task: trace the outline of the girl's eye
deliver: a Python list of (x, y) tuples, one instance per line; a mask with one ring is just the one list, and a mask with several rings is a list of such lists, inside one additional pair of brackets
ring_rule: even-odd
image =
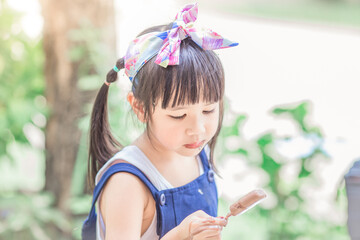
[(213, 109), (209, 111), (203, 111), (204, 114), (210, 114), (214, 112), (216, 110), (214, 109)]
[(185, 118), (186, 114), (179, 116), (172, 116), (170, 115), (171, 118), (176, 119), (181, 119)]
[[(186, 114), (184, 114), (180, 116), (175, 116), (169, 115), (171, 118), (180, 120), (185, 118), (186, 116)], [(213, 113), (215, 110), (216, 109), (214, 109), (207, 111), (203, 111), (203, 114), (207, 114), (205, 115)]]

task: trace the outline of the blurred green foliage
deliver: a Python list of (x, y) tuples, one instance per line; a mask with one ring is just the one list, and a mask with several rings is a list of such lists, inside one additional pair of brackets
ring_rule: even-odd
[[(279, 136), (271, 130), (251, 140), (245, 140), (241, 131), (247, 119), (245, 115), (234, 116), (234, 120), (228, 126), (224, 126), (221, 140), (218, 147), (221, 151), (220, 160), (232, 156), (236, 158), (245, 158), (248, 166), (263, 170), (268, 180), (264, 186), (259, 186), (266, 190), (270, 197), (268, 200), (276, 202), (272, 207), (268, 208), (257, 207), (244, 215), (231, 219), (228, 228), (223, 232), (224, 239), (248, 239), (249, 235), (253, 239), (265, 240), (308, 239), (349, 239), (345, 224), (338, 225), (327, 219), (320, 220), (315, 218), (309, 212), (308, 206), (311, 206), (311, 202), (301, 190), (306, 186), (319, 184), (316, 177), (317, 173), (312, 167), (312, 162), (330, 158), (323, 148), (323, 138), (320, 128), (309, 125), (309, 102), (304, 102), (296, 105), (292, 104), (286, 107), (278, 107), (273, 109), (272, 114), (278, 118), (284, 116), (296, 126), (298, 130), (297, 135)], [(287, 142), (299, 137), (312, 141), (310, 151), (301, 154), (294, 160), (280, 154), (277, 146), (279, 142)], [(298, 165), (296, 175), (290, 179), (282, 177), (282, 172), (289, 164)], [(335, 208), (341, 211), (346, 211), (344, 203), (345, 196), (344, 185), (339, 190), (339, 196)], [(225, 140), (230, 137), (235, 138), (240, 143), (238, 149), (229, 149)], [(222, 199), (219, 212), (226, 215), (229, 203)]]
[(49, 194), (44, 192), (32, 193), (27, 193), (15, 191), (9, 191), (7, 192), (2, 192), (0, 196), (0, 209), (1, 213), (0, 232), (0, 239), (53, 239), (51, 233), (57, 228), (67, 232), (71, 231), (71, 226), (69, 221), (65, 218), (61, 212), (52, 207), (53, 197)]
[(20, 25), (21, 15), (8, 7), (5, 0), (1, 0), (0, 31), (1, 36), (0, 41), (0, 77), (1, 81), (0, 90), (0, 156), (6, 155), (6, 149), (9, 143), (15, 142), (23, 144), (28, 144), (29, 142), (23, 131), (25, 124), (29, 123), (41, 129), (45, 126), (42, 121), (37, 120), (46, 114), (46, 102), (43, 96), (44, 92), (44, 81), (42, 69), (44, 58), (41, 47), (41, 41), (30, 39), (22, 30)]
[(40, 191), (44, 184), (44, 170), (45, 158), (43, 139), (47, 113), (46, 102), (44, 95), (44, 85), (43, 68), (44, 55), (42, 51), (42, 41), (29, 38), (23, 31), (21, 25), (22, 14), (11, 9), (5, 0), (0, 0), (0, 112), (0, 235), (0, 239), (51, 239), (49, 233), (53, 227), (69, 231), (71, 227), (62, 213), (52, 207), (52, 196), (48, 193)]

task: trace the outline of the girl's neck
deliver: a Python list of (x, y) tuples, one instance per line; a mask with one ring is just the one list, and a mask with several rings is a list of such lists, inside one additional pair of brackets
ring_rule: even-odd
[(155, 139), (150, 139), (146, 131), (136, 139), (133, 144), (134, 145), (141, 149), (142, 151), (152, 163), (156, 165), (159, 164), (169, 163), (174, 162), (188, 160), (192, 160), (195, 158), (193, 157), (188, 157), (182, 156), (177, 153), (173, 151), (169, 151), (163, 148), (159, 145)]
[(195, 179), (199, 176), (199, 167), (198, 162), (195, 156), (191, 157), (182, 156), (175, 152), (167, 151), (160, 147), (156, 145), (156, 141), (150, 139), (145, 131), (138, 139), (134, 141), (133, 145), (137, 146), (146, 156), (160, 173), (172, 186), (176, 187), (181, 186)]

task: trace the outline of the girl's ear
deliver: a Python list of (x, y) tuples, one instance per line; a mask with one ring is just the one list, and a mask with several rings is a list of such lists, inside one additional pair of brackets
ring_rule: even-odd
[(132, 108), (132, 109), (137, 116), (138, 119), (143, 123), (145, 123), (144, 111), (143, 104), (141, 103), (134, 97), (133, 92), (129, 92), (127, 96), (127, 100), (131, 106)]

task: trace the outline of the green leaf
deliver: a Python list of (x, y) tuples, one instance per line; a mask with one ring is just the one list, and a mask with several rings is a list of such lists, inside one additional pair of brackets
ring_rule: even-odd
[(266, 148), (264, 147), (272, 143), (273, 141), (273, 135), (271, 133), (267, 133), (269, 134), (266, 134), (260, 137), (257, 141), (257, 143), (261, 149), (262, 149)]
[(305, 117), (307, 116), (308, 112), (308, 102), (303, 102), (293, 108), (274, 108), (272, 112), (276, 115), (286, 114), (290, 116), (299, 126), (304, 132), (309, 132), (305, 122)]

